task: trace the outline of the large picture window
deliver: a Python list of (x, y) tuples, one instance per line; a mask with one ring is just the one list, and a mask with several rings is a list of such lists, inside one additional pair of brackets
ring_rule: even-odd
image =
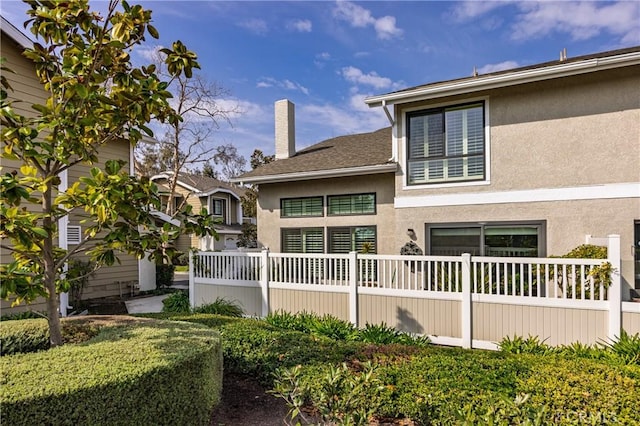
[(376, 226), (364, 226), (362, 227), (337, 227), (328, 229), (329, 249), (329, 253), (348, 253), (352, 251), (376, 253)]
[(324, 243), (323, 228), (288, 228), (281, 231), (281, 245), (283, 253), (324, 253)]
[(485, 176), (485, 143), (484, 120), (484, 102), (464, 105), (409, 113), (407, 120), (408, 160), (408, 185), (478, 180), (483, 180)]
[(545, 257), (545, 227), (543, 222), (536, 223), (506, 223), (484, 224), (429, 225), (427, 234), (429, 238), (428, 245), (430, 254), (437, 255), (458, 256), (465, 252), (478, 256), (515, 257)]
[(370, 193), (368, 194), (344, 195), (335, 195), (327, 197), (328, 203), (328, 215), (352, 215), (375, 214), (375, 206), (376, 200), (375, 193)]
[(323, 216), (323, 197), (307, 197), (303, 198), (291, 198), (281, 199), (281, 217), (288, 217)]

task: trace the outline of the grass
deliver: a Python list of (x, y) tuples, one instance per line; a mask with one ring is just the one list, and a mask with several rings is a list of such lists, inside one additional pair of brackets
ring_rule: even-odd
[(175, 266), (175, 272), (188, 272), (189, 270), (189, 266), (187, 265), (177, 265), (179, 266)]

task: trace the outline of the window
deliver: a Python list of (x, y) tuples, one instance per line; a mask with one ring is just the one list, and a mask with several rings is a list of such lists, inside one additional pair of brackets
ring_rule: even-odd
[(431, 255), (444, 255), (457, 256), (463, 253), (469, 253), (473, 255), (480, 255), (502, 257), (537, 257), (545, 255), (545, 227), (543, 222), (535, 223), (475, 224), (447, 225), (429, 225), (427, 234), (430, 240), (428, 244)]
[(213, 199), (212, 204), (212, 211), (214, 216), (224, 216), (225, 206), (225, 200), (223, 199)]
[(408, 162), (408, 185), (463, 181), (480, 180), (485, 179), (485, 144), (484, 121), (484, 103), (479, 103), (410, 113), (407, 118)]
[(293, 217), (316, 216), (323, 216), (323, 197), (308, 197), (304, 198), (297, 198), (281, 199), (281, 217)]
[(282, 229), (281, 240), (281, 246), (284, 253), (324, 253), (324, 243), (323, 228), (288, 228), (286, 229)]
[(367, 226), (363, 227), (348, 227), (328, 228), (329, 248), (329, 253), (348, 253), (352, 251), (374, 253), (376, 252), (376, 226)]
[(345, 195), (336, 195), (327, 197), (328, 205), (328, 215), (346, 215), (369, 214), (375, 214), (376, 197), (374, 192), (369, 194)]

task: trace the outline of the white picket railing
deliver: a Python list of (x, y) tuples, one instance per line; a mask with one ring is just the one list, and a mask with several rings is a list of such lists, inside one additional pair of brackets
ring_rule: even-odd
[(349, 286), (349, 260), (348, 255), (338, 254), (303, 254), (281, 253), (269, 253), (268, 282), (276, 284), (318, 285), (337, 286)]

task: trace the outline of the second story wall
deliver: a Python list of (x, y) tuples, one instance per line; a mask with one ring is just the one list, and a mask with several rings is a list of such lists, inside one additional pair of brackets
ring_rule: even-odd
[[(640, 159), (640, 66), (621, 68), (504, 88), (474, 94), (470, 97), (459, 96), (427, 102), (408, 104), (396, 108), (399, 126), (396, 142), (401, 170), (396, 179), (396, 189), (399, 197), (406, 196), (526, 190), (637, 182)], [(408, 185), (406, 148), (407, 116), (417, 111), (462, 105), (475, 101), (484, 106), (485, 135), (487, 139), (485, 157), (486, 164), (485, 177), (473, 182), (443, 182), (432, 184)]]

